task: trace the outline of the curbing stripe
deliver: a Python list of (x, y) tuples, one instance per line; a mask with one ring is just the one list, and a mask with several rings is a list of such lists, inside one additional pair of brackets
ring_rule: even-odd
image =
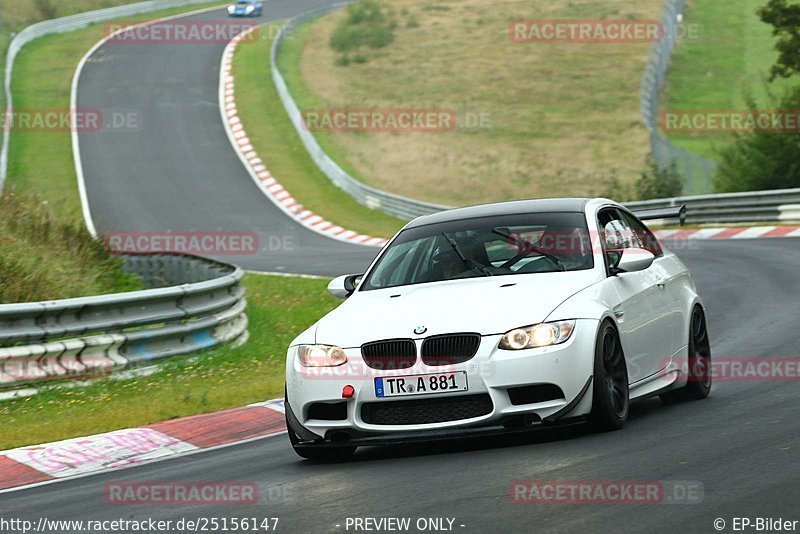
[(756, 227), (752, 228), (748, 228), (732, 237), (731, 239), (747, 239), (758, 238), (762, 237), (767, 233), (775, 229), (777, 227)]
[(40, 445), (23, 447), (0, 452), (0, 492), (13, 491), (33, 486), (117, 470), (232, 445), (244, 443), (284, 433), (283, 398), (213, 413), (186, 417), (154, 424)]
[(25, 486), (52, 480), (54, 477), (41, 472), (26, 465), (18, 462), (6, 456), (0, 456), (0, 472), (4, 473), (0, 481), (0, 490), (4, 490), (20, 486)]
[(796, 226), (758, 226), (754, 227), (707, 228), (693, 229), (668, 229), (655, 231), (655, 233), (661, 240), (677, 240), (686, 239), (690, 240), (703, 239), (747, 239), (770, 238), (800, 237), (800, 227)]
[[(232, 39), (223, 52), (220, 70), (219, 105), (225, 127), (231, 144), (256, 184), (265, 195), (288, 216), (308, 229), (333, 239), (368, 246), (381, 247), (385, 245), (386, 239), (362, 235), (350, 230), (333, 232), (329, 231), (330, 228), (342, 228), (306, 210), (297, 210), (298, 202), (272, 176), (264, 165), (248, 138), (240, 119), (236, 105), (235, 79), (232, 73), (233, 58), (238, 44), (246, 37), (261, 26), (246, 29)], [(261, 173), (267, 173), (266, 177)]]
[(764, 234), (763, 237), (767, 238), (776, 237), (784, 237), (794, 232), (800, 230), (800, 228), (791, 226), (786, 226), (784, 227), (777, 227)]
[(730, 238), (744, 231), (746, 228), (727, 228), (715, 235), (714, 238), (721, 239)]

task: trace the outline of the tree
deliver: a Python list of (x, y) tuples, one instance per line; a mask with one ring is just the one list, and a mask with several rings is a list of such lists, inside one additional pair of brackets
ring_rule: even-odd
[(800, 4), (794, 3), (790, 4), (788, 0), (769, 0), (767, 5), (759, 9), (757, 13), (762, 21), (773, 26), (773, 35), (778, 38), (775, 47), (779, 54), (778, 62), (771, 68), (770, 80), (773, 81), (777, 78), (787, 78), (800, 73)]
[(639, 200), (645, 200), (676, 197), (681, 195), (683, 191), (683, 178), (678, 172), (674, 163), (667, 167), (662, 168), (651, 158), (649, 158), (645, 169), (636, 183), (636, 195)]
[[(800, 130), (795, 128), (784, 131), (760, 130), (759, 129), (737, 134), (734, 144), (724, 149), (715, 182), (716, 192), (729, 192), (776, 189), (800, 187)], [(779, 108), (785, 110), (800, 110), (800, 87), (796, 87), (780, 100)], [(751, 101), (749, 105), (752, 112), (757, 113), (755, 102)]]

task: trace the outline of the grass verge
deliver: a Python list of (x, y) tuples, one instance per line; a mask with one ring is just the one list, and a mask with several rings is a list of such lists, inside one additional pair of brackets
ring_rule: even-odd
[[(68, 33), (42, 37), (25, 46), (20, 52), (16, 59), (12, 84), (15, 108), (19, 110), (69, 110), (72, 77), (81, 58), (94, 44), (104, 37), (106, 25), (114, 21), (108, 21)], [(82, 220), (81, 209), (72, 154), (71, 136), (69, 131), (17, 131), (11, 133), (9, 151), (9, 171), (7, 184), (21, 191), (34, 191), (46, 201), (58, 216), (73, 220)], [(150, 20), (222, 4), (218, 1), (186, 7), (165, 10), (135, 17), (125, 18), (126, 22)]]
[(259, 33), (259, 42), (239, 46), (234, 57), (233, 72), (236, 79), (236, 101), (238, 112), (250, 140), (276, 179), (306, 208), (345, 228), (375, 236), (390, 237), (403, 225), (403, 221), (357, 203), (352, 197), (336, 186), (319, 170), (306, 151), (285, 111), (271, 78), (270, 69), (270, 51), (273, 39), (279, 26), (273, 25)]
[[(766, 0), (741, 0), (733, 3), (710, 0), (695, 0), (688, 5), (685, 21), (690, 30), (674, 52), (662, 100), (662, 110), (747, 110), (747, 98), (752, 97), (760, 105), (769, 107), (768, 90), (780, 95), (793, 82), (780, 79), (771, 84), (767, 82), (770, 68), (777, 58), (770, 26), (760, 21), (756, 13), (757, 9), (765, 4)], [(733, 136), (728, 133), (687, 133), (667, 132), (668, 138), (677, 144), (712, 159), (718, 159), (720, 150), (732, 142)]]
[(445, 109), (455, 113), (456, 129), (437, 132), (319, 132), (318, 139), (340, 165), (365, 183), (411, 197), (455, 206), (516, 198), (595, 195), (603, 192), (613, 175), (623, 184), (634, 184), (644, 167), (650, 145), (639, 115), (639, 85), (651, 43), (511, 42), (508, 24), (517, 20), (584, 19), (658, 19), (662, 13), (663, 0), (651, 0), (634, 3), (616, 0), (556, 1), (543, 4), (519, 0), (484, 1), (480, 0), (383, 0), (378, 3), (396, 20), (393, 41), (385, 47), (357, 51), (346, 63), (329, 43), (347, 14), (341, 11), (321, 18), (300, 29), (281, 54), (281, 66), (301, 109)]
[(141, 279), (123, 272), (121, 259), (108, 256), (101, 243), (93, 239), (77, 221), (56, 219), (47, 205), (34, 194), (20, 194), (8, 189), (0, 198), (0, 234), (2, 238), (0, 245), (0, 303), (33, 302), (75, 297), (137, 290), (142, 288)]
[(191, 359), (179, 358), (168, 362), (157, 372), (145, 377), (126, 380), (102, 380), (86, 386), (71, 388), (53, 388), (32, 397), (0, 403), (0, 414), (4, 423), (0, 428), (0, 450), (137, 426), (184, 416), (217, 411), (283, 396), (286, 348), (295, 336), (337, 305), (338, 301), (326, 294), (326, 280), (247, 275), (244, 281), (247, 293), (250, 340), (241, 347), (223, 347), (211, 350)]

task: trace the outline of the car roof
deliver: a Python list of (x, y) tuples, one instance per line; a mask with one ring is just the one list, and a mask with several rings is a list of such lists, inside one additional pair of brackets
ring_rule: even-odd
[(408, 224), (405, 228), (410, 228), (425, 225), (474, 218), (503, 215), (512, 215), (529, 213), (584, 212), (587, 204), (594, 199), (586, 198), (554, 198), (550, 199), (539, 199), (521, 200), (504, 202), (457, 208), (419, 217)]

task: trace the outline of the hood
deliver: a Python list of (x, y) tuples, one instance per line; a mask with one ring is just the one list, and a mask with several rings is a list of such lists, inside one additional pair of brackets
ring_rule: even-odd
[[(332, 344), (347, 348), (358, 347), (367, 342), (396, 338), (421, 338), (439, 334), (463, 332), (475, 332), (484, 335), (502, 334), (514, 328), (541, 322), (563, 301), (597, 281), (594, 270), (583, 271), (488, 277), (423, 284), (378, 290), (357, 292), (336, 309), (319, 321), (316, 336), (316, 343)], [(421, 326), (428, 329), (423, 335), (414, 334), (414, 329)]]

